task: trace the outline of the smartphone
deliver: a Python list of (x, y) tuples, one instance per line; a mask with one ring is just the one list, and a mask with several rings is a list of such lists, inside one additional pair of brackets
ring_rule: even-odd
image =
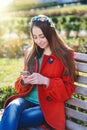
[(23, 74), (27, 74), (30, 75), (31, 73), (30, 72), (25, 70), (26, 71), (22, 71), (19, 73)]

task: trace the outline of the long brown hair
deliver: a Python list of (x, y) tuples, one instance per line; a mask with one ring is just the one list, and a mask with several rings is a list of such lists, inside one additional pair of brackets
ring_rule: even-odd
[[(65, 73), (64, 71), (63, 75), (70, 75), (72, 80), (75, 80), (76, 76), (75, 71), (75, 65), (73, 56), (72, 51), (73, 53), (72, 49), (67, 46), (63, 40), (59, 35), (56, 30), (55, 27), (53, 27), (49, 24), (45, 22), (43, 22), (39, 20), (36, 20), (32, 22), (31, 25), (31, 33), (33, 36), (32, 32), (32, 28), (35, 26), (39, 27), (42, 31), (44, 35), (48, 41), (50, 48), (53, 54), (59, 58), (63, 63), (65, 67)], [(31, 54), (27, 59), (27, 65), (29, 70), (33, 72), (35, 63), (34, 59), (35, 55), (37, 58), (41, 56), (43, 53), (43, 49), (42, 49), (39, 47), (34, 43), (33, 46), (31, 53)]]

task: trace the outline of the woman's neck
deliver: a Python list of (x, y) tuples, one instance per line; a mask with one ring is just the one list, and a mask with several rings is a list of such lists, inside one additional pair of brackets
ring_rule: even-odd
[(45, 49), (44, 50), (43, 54), (47, 55), (51, 55), (52, 52), (51, 51), (50, 47), (48, 47)]

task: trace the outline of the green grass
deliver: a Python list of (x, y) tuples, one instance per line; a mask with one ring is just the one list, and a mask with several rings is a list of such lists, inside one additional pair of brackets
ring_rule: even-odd
[(23, 59), (14, 59), (4, 58), (0, 58), (0, 87), (9, 86), (13, 86), (14, 84), (14, 82), (18, 76), (23, 67)]

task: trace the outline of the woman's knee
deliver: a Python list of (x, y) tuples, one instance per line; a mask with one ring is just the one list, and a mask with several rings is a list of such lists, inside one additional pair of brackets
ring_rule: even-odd
[(20, 115), (20, 114), (24, 109), (24, 105), (25, 107), (24, 103), (24, 99), (22, 98), (18, 98), (9, 103), (5, 109), (4, 114), (3, 112), (3, 116), (10, 117), (14, 117), (18, 115), (16, 114)]
[(14, 100), (8, 104), (6, 108), (5, 107), (5, 111), (11, 111), (9, 112), (14, 111), (19, 108), (20, 104), (20, 99), (16, 99)]
[(26, 101), (22, 98), (18, 98), (16, 99), (15, 99), (8, 104), (9, 105), (14, 105), (14, 104), (18, 106), (24, 104), (24, 101)]
[(6, 108), (7, 109), (11, 110), (9, 109), (13, 110), (15, 110), (18, 109), (16, 110), (24, 109), (25, 105), (26, 107), (25, 100), (22, 98), (18, 98), (10, 102)]

